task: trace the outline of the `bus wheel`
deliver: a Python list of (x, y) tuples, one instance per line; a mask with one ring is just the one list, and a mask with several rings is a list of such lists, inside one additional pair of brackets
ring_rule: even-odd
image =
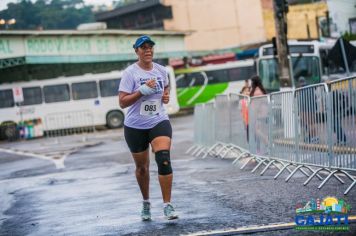
[(17, 127), (15, 123), (9, 123), (4, 125), (3, 125), (2, 129), (3, 135), (4, 138), (10, 141), (11, 141), (15, 140), (19, 138), (19, 133), (17, 129)]
[(122, 112), (118, 111), (113, 111), (109, 112), (106, 119), (107, 125), (110, 129), (117, 128), (119, 128), (123, 126), (124, 120), (124, 114)]

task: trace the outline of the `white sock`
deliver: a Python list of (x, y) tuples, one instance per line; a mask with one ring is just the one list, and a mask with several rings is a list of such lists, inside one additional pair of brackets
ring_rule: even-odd
[(172, 204), (170, 202), (166, 202), (165, 204), (164, 202), (164, 206), (165, 208), (168, 204)]
[(144, 200), (143, 199), (143, 203), (150, 203), (150, 200), (148, 199)]

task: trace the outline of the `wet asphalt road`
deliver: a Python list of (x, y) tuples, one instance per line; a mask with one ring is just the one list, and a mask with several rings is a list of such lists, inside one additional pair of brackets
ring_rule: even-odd
[[(236, 166), (231, 165), (232, 160), (223, 160), (210, 157), (206, 159), (196, 158), (184, 153), (192, 145), (193, 133), (193, 116), (172, 118), (174, 133), (172, 153), (174, 173), (173, 202), (180, 216), (180, 220), (168, 221), (163, 218), (161, 194), (157, 179), (157, 170), (153, 155), (151, 155), (151, 186), (152, 222), (144, 222), (140, 221), (141, 197), (135, 178), (133, 162), (122, 136), (122, 129), (98, 132), (94, 134), (82, 135), (63, 137), (56, 139), (44, 139), (0, 144), (0, 235), (183, 235), (196, 232), (284, 222), (294, 222), (295, 204), (301, 200), (307, 201), (311, 198), (331, 196), (342, 198), (356, 210), (356, 187), (344, 198), (343, 193), (346, 187), (341, 185), (333, 179), (321, 190), (316, 190), (320, 182), (316, 178), (306, 187), (301, 186), (306, 177), (298, 175), (287, 183), (281, 178), (273, 180), (276, 170), (271, 168), (263, 177), (249, 172), (255, 165), (248, 166), (247, 170), (241, 170)], [(303, 232), (291, 230), (257, 233), (252, 235), (322, 235), (322, 232)], [(323, 233), (327, 235), (351, 235), (356, 233), (356, 225), (352, 223), (350, 232), (342, 233)]]

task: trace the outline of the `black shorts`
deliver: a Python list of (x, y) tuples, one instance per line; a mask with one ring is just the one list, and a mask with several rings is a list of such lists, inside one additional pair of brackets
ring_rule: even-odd
[(145, 151), (149, 147), (149, 143), (155, 138), (161, 136), (166, 136), (172, 138), (172, 128), (169, 120), (164, 120), (152, 128), (150, 129), (137, 129), (125, 126), (124, 127), (124, 133), (125, 139), (132, 154), (133, 153), (137, 153)]

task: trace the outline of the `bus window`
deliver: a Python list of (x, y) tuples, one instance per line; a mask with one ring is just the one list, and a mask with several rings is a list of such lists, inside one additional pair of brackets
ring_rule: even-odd
[(255, 75), (254, 67), (252, 66), (248, 66), (250, 67), (246, 67), (234, 68), (228, 69), (228, 73), (229, 81), (242, 81), (248, 79), (254, 75)]
[[(292, 57), (293, 72), (294, 80), (295, 87), (299, 87), (299, 80), (302, 76), (308, 85), (311, 84), (320, 83), (321, 78), (319, 72), (319, 62), (317, 57), (307, 56), (301, 57)], [(261, 78), (264, 88), (269, 92), (275, 91), (280, 89), (279, 77), (278, 72), (277, 63), (277, 59), (273, 58), (268, 59), (261, 59), (259, 63), (259, 74)]]
[(72, 86), (72, 95), (74, 100), (79, 100), (83, 99), (96, 98), (98, 97), (97, 85), (95, 81), (91, 81), (89, 82), (73, 83)]
[(182, 88), (189, 87), (189, 83), (187, 74), (177, 74), (176, 77), (176, 87), (178, 88)]
[(273, 58), (269, 59), (266, 59), (260, 60), (259, 65), (259, 75), (262, 81), (262, 83), (265, 89), (270, 92), (273, 91), (279, 90), (279, 81), (278, 74), (277, 59)]
[(207, 77), (208, 75), (209, 83), (209, 84), (220, 83), (225, 83), (229, 81), (227, 70), (217, 70), (213, 71), (206, 71)]
[(204, 84), (205, 78), (203, 77), (205, 77), (202, 72), (196, 72), (192, 73), (186, 73), (178, 75), (176, 75), (176, 80), (177, 88), (182, 88), (196, 86), (200, 86)]
[(241, 72), (240, 68), (230, 68), (232, 69), (228, 69), (228, 73), (229, 81), (237, 81), (242, 80), (241, 76)]
[(189, 83), (189, 86), (200, 86), (204, 84), (205, 79), (203, 74), (201, 73), (203, 72), (199, 72), (195, 73), (187, 74), (188, 79)]
[(118, 92), (119, 85), (121, 80), (119, 79), (112, 79), (110, 80), (103, 80), (99, 82), (100, 89), (100, 93), (101, 97), (117, 96)]
[(0, 90), (0, 108), (4, 108), (13, 107), (15, 103), (14, 102), (13, 94), (11, 89), (7, 89), (9, 90)]
[(69, 86), (66, 84), (59, 84), (61, 85), (56, 85), (44, 86), (43, 90), (44, 94), (45, 102), (48, 103), (60, 102), (65, 101), (69, 101), (70, 99)]
[(319, 51), (322, 68), (322, 71), (323, 75), (329, 75), (329, 70), (328, 66), (329, 68), (328, 57), (328, 49), (320, 49)]
[(313, 84), (320, 83), (319, 66), (319, 62), (317, 58), (315, 57), (293, 57), (292, 60), (294, 78), (296, 87), (299, 87), (299, 78), (303, 77), (308, 85)]
[(41, 104), (42, 102), (42, 95), (41, 88), (39, 87), (31, 87), (27, 88), (23, 88), (24, 103), (23, 101), (22, 105), (30, 105)]

